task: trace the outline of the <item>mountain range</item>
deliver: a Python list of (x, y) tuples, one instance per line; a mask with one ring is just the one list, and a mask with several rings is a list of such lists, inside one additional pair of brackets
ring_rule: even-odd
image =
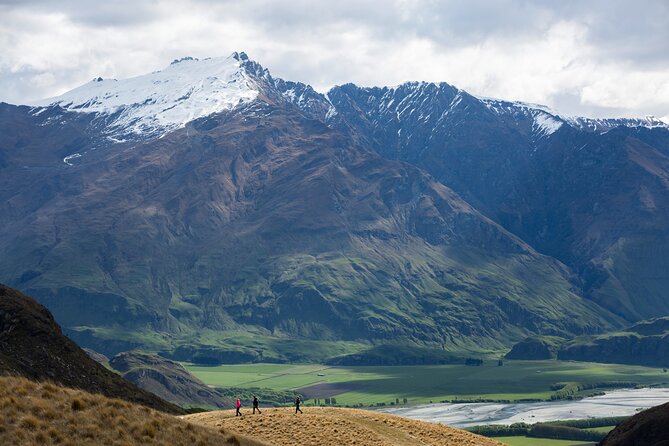
[(450, 352), (500, 351), (531, 335), (560, 336), (595, 335), (653, 317), (668, 315), (669, 249), (669, 126), (658, 119), (592, 119), (564, 116), (542, 106), (476, 97), (448, 84), (413, 82), (390, 88), (365, 88), (346, 83), (322, 95), (306, 84), (279, 79), (241, 52), (226, 58), (176, 60), (164, 70), (125, 80), (96, 79), (63, 95), (29, 105), (0, 105), (0, 280), (41, 300), (75, 341), (109, 356), (140, 345), (178, 359), (204, 362), (325, 360), (355, 354), (378, 345), (399, 344)]

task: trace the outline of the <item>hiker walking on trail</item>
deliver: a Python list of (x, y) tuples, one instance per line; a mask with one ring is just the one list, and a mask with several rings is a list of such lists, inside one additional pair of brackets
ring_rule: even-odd
[(254, 395), (253, 400), (253, 414), (255, 414), (256, 410), (257, 410), (260, 415), (262, 413), (259, 408), (259, 402), (257, 396)]
[(295, 414), (297, 414), (299, 410), (299, 414), (300, 413), (303, 413), (301, 409), (300, 408), (301, 400), (299, 396), (298, 396), (295, 401), (295, 405), (296, 409)]
[(238, 397), (235, 404), (236, 412), (235, 416), (242, 416), (241, 412), (240, 411), (241, 405), (241, 401)]

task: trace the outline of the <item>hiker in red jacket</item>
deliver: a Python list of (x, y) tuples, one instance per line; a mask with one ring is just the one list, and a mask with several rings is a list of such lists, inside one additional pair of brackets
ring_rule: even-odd
[(241, 412), (240, 411), (241, 405), (241, 401), (238, 397), (235, 404), (236, 412), (235, 416), (242, 416)]

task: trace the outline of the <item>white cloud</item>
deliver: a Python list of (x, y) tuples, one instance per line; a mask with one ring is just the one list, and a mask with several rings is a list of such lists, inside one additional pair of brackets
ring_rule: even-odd
[(364, 0), (343, 0), (335, 2), (249, 0), (220, 2), (193, 0), (187, 2), (124, 0), (110, 7), (84, 1), (37, 1), (21, 2), (0, 0), (0, 100), (19, 103), (58, 94), (96, 77), (129, 77), (162, 68), (175, 58), (187, 55), (198, 57), (221, 56), (241, 49), (272, 71), (274, 75), (311, 84), (322, 91), (336, 84), (352, 82), (364, 85), (388, 85), (410, 80), (445, 81), (479, 95), (543, 103), (570, 114), (630, 116), (652, 114), (663, 116), (669, 112), (669, 16), (669, 7), (661, 0), (643, 2), (643, 6), (624, 1), (560, 2), (561, 6), (517, 0), (502, 0), (493, 4), (480, 0), (469, 1), (399, 0), (391, 2)]

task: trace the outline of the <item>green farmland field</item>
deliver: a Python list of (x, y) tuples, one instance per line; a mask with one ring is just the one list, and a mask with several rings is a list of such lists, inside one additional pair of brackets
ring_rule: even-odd
[(601, 427), (587, 428), (583, 429), (586, 430), (600, 433), (604, 434), (608, 434), (609, 432), (615, 428), (615, 426), (605, 426)]
[(184, 364), (188, 370), (207, 384), (219, 387), (262, 388), (277, 390), (300, 390), (314, 386), (306, 394), (311, 398), (335, 397), (339, 405), (374, 405), (378, 403), (389, 404), (397, 399), (401, 401), (405, 398), (412, 404), (458, 399), (488, 399), (499, 400), (548, 399), (554, 394), (550, 385), (569, 382), (587, 384), (630, 382), (646, 385), (666, 385), (669, 381), (669, 374), (658, 368), (562, 361), (507, 361), (500, 367), (492, 361), (480, 366), (450, 365), (416, 366), (354, 367), (334, 367), (319, 365), (254, 364), (209, 366)]
[(594, 443), (583, 442), (568, 440), (560, 440), (537, 438), (533, 438), (522, 436), (515, 436), (513, 437), (497, 437), (494, 439), (511, 446), (570, 446), (591, 445)]

